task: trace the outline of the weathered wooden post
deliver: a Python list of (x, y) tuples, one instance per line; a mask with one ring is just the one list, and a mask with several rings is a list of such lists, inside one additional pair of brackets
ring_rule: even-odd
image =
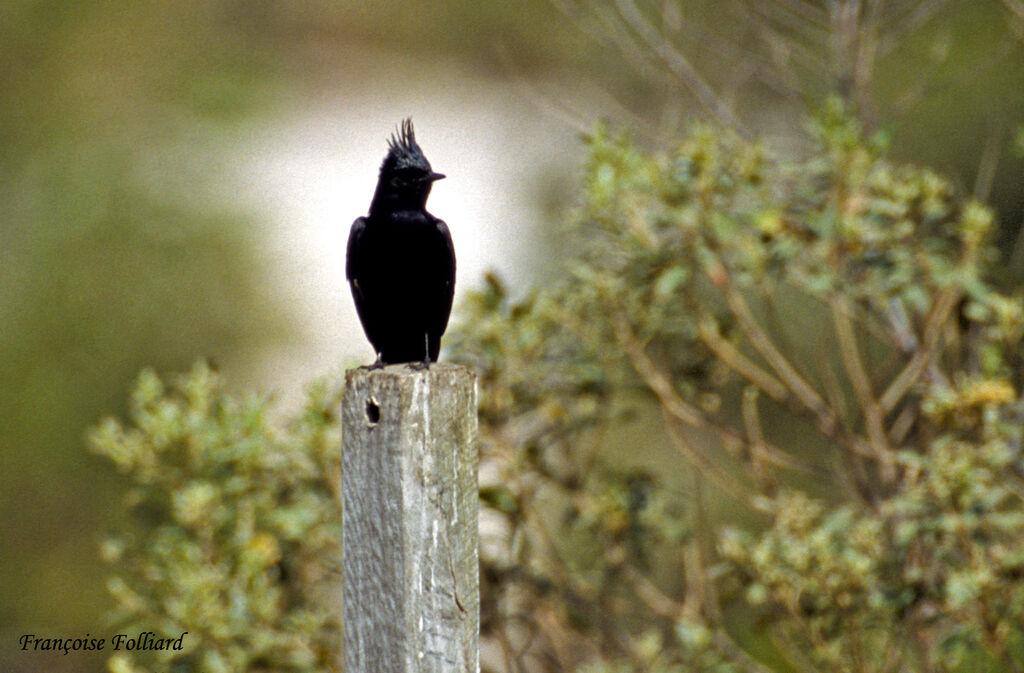
[(404, 365), (347, 371), (343, 407), (343, 583), (344, 657), (346, 673), (476, 673), (479, 669), (479, 623), (476, 375), (462, 367), (441, 363), (421, 372)]

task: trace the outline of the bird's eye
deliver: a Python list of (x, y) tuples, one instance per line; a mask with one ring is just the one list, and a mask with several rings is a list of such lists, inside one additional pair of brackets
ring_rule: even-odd
[(392, 182), (394, 184), (412, 183), (417, 179), (419, 172), (417, 169), (410, 167), (396, 169)]

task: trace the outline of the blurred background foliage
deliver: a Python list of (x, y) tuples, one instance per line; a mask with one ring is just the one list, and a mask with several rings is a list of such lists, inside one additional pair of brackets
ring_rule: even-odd
[(512, 302), (496, 278), (466, 306), (471, 321), (455, 335), (455, 355), (481, 372), (485, 518), (503, 532), (484, 547), (485, 632), (500, 643), (506, 671), (1015, 671), (1024, 664), (1021, 564), (1024, 559), (1024, 458), (1020, 366), (1024, 308), (1018, 295), (997, 291), (983, 276), (991, 260), (992, 213), (977, 201), (960, 199), (950, 183), (932, 171), (889, 162), (878, 134), (870, 138), (834, 98), (810, 126), (818, 148), (801, 162), (782, 161), (762, 144), (698, 125), (672, 149), (648, 154), (623, 133), (600, 127), (590, 137), (584, 201), (571, 235), (574, 253), (560, 282)]
[[(304, 671), (341, 669), (341, 602), (340, 387), (321, 381), (311, 386), (305, 407), (282, 428), (266, 397), (226, 395), (219, 376), (203, 363), (166, 384), (150, 369), (140, 375), (131, 398), (129, 427), (109, 418), (91, 431), (90, 442), (134, 482), (123, 503), (141, 525), (104, 540), (103, 558), (123, 570), (106, 583), (118, 606), (110, 616), (121, 630), (147, 624), (160, 633), (187, 633), (180, 652), (164, 652), (158, 670), (203, 671), (214, 673), (254, 670)], [(109, 669), (118, 673), (140, 670), (135, 652), (110, 652)]]
[[(679, 2), (534, 0), (517, 3), (131, 2), (108, 0), (56, 3), (17, 0), (0, 6), (0, 387), (0, 550), (0, 636), (8, 645), (24, 632), (72, 635), (106, 628), (103, 616), (111, 604), (96, 551), (103, 529), (124, 527), (119, 483), (100, 459), (81, 451), (85, 428), (104, 412), (130, 413), (123, 394), (140, 369), (183, 370), (199, 357), (212, 357), (231, 380), (241, 377), (273, 347), (295, 341), (296, 307), (285, 300), (264, 246), (267, 221), (234, 200), (225, 170), (257, 129), (368, 64), (408, 52), (443, 66), (466, 63), (579, 130), (592, 131), (595, 112), (633, 130), (629, 141), (608, 130), (590, 136), (585, 213), (595, 237), (565, 234), (547, 254), (556, 280), (571, 254), (573, 280), (589, 292), (624, 292), (624, 319), (610, 326), (593, 303), (586, 324), (636, 336), (668, 378), (703, 414), (720, 411), (741, 420), (771, 394), (715, 385), (725, 374), (692, 340), (715, 329), (728, 341), (742, 328), (717, 314), (696, 325), (671, 320), (679, 306), (664, 300), (688, 292), (695, 308), (728, 277), (735, 259), (707, 268), (709, 250), (685, 249), (685, 264), (639, 263), (625, 251), (591, 249), (623, 245), (613, 226), (626, 222), (642, 240), (648, 212), (685, 224), (694, 194), (706, 189), (715, 213), (724, 185), (693, 185), (692, 180), (748, 181), (758, 136), (769, 139), (763, 190), (736, 218), (758, 227), (758, 238), (741, 238), (769, 276), (817, 237), (845, 236), (832, 252), (849, 263), (836, 278), (828, 263), (809, 271), (803, 293), (847, 289), (872, 391), (933, 317), (961, 321), (959, 342), (942, 332), (943, 367), (968, 377), (882, 412), (904, 443), (929, 452), (943, 432), (1005, 435), (1006, 390), (1019, 391), (1013, 350), (998, 334), (1012, 327), (1016, 303), (986, 283), (1011, 291), (1024, 273), (1021, 123), (1024, 118), (1024, 11), (1019, 0), (688, 0)], [(488, 371), (502, 412), (528, 428), (552, 415), (600, 437), (601, 464), (565, 489), (544, 488), (536, 506), (485, 488), (501, 516), (521, 517), (522, 507), (538, 507), (553, 525), (580, 488), (597, 495), (583, 510), (594, 526), (610, 515), (633, 551), (649, 543), (631, 522), (654, 506), (683, 507), (664, 494), (697, 488), (668, 445), (651, 440), (649, 453), (635, 450), (638, 429), (657, 426), (657, 405), (602, 402), (610, 380), (627, 382), (630, 368), (603, 347), (591, 353), (534, 314), (552, 301), (539, 294), (519, 304), (491, 280), (463, 306), (464, 322), (507, 332), (500, 347), (466, 331), (452, 337), (452, 353)], [(836, 415), (788, 426), (783, 446), (802, 459), (821, 455), (820, 435), (827, 428), (855, 448), (848, 493), (884, 510), (904, 495), (889, 479), (878, 494), (865, 486), (881, 436), (857, 392), (827, 378), (809, 382)], [(820, 342), (849, 354), (849, 330), (786, 282), (773, 285), (778, 325), (802, 321), (785, 336), (800, 356)], [(854, 217), (916, 223), (912, 229), (853, 226), (837, 215), (837, 197), (804, 182), (814, 175), (826, 181), (837, 172), (871, 194), (870, 204), (849, 206)], [(684, 625), (641, 632), (622, 653), (636, 667), (636, 646), (656, 653), (670, 635), (706, 644), (691, 602)], [(836, 92), (860, 122), (864, 133), (839, 122), (808, 134), (804, 120)], [(657, 156), (687, 157), (679, 139), (730, 159), (717, 172), (659, 165)], [(838, 518), (810, 514), (803, 523), (773, 523), (779, 535), (861, 524), (855, 511)], [(837, 495), (818, 472), (765, 476), (755, 478), (805, 488), (817, 498)], [(719, 495), (707, 495), (708, 517), (766, 522)], [(988, 231), (969, 259), (949, 255), (968, 243), (947, 230), (963, 224)], [(540, 644), (542, 655), (513, 655), (509, 667), (578, 659)], [(42, 660), (0, 647), (0, 669), (35, 670)], [(752, 594), (782, 612), (787, 586), (765, 581)], [(49, 670), (81, 670), (100, 665), (97, 657), (45, 658)], [(1012, 659), (985, 633), (964, 636), (1007, 667)], [(583, 391), (566, 412), (544, 382), (560, 376), (564, 389)], [(700, 464), (724, 486), (743, 461)], [(728, 129), (735, 150), (720, 149), (717, 130), (691, 131), (694, 118)], [(937, 173), (879, 167), (883, 146), (887, 160), (929, 166)], [(650, 533), (664, 547), (690, 535), (683, 529)], [(562, 230), (555, 216), (572, 196), (560, 193), (551, 218), (537, 226)], [(729, 557), (752, 576), (769, 560)], [(526, 456), (540, 461), (550, 451), (531, 439)], [(525, 602), (537, 596), (517, 585), (509, 595)], [(396, 69), (386, 85), (400, 88), (407, 74)], [(985, 592), (964, 584), (969, 607)], [(650, 473), (678, 481), (651, 489)], [(911, 472), (905, 455), (885, 471)], [(736, 233), (711, 216), (724, 242)], [(757, 626), (735, 616), (731, 633)], [(608, 565), (594, 561), (590, 574), (608, 573)], [(938, 269), (920, 265), (922, 259), (944, 260)], [(584, 603), (572, 620), (590, 619)], [(595, 645), (565, 640), (591, 654)], [(590, 268), (596, 258), (617, 271)], [(938, 238), (916, 239), (920, 226)]]

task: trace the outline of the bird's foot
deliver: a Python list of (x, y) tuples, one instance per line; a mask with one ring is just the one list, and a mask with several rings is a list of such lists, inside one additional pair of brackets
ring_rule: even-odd
[(407, 363), (412, 370), (417, 371), (429, 371), (430, 364), (430, 360), (429, 359), (425, 360)]
[(365, 366), (364, 368), (371, 371), (384, 368), (385, 365), (379, 355), (373, 364)]

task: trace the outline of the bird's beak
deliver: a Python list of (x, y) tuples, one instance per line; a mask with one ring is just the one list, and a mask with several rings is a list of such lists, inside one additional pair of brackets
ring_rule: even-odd
[(427, 177), (428, 180), (432, 182), (445, 178), (446, 176), (443, 174), (432, 172)]

